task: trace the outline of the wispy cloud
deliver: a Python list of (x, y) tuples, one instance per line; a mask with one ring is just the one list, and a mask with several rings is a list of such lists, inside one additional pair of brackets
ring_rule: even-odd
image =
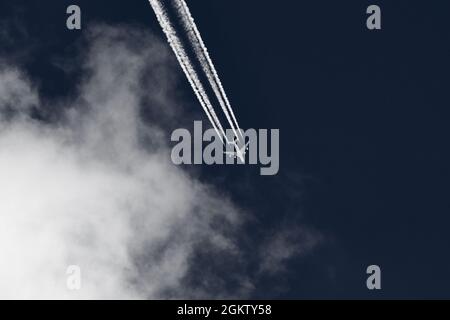
[[(31, 114), (44, 108), (35, 86), (21, 69), (4, 63), (0, 70), (0, 298), (172, 298), (240, 296), (248, 295), (254, 288), (254, 279), (242, 269), (234, 275), (237, 282), (232, 290), (221, 284), (219, 275), (208, 277), (208, 272), (199, 284), (193, 285), (187, 280), (200, 261), (207, 267), (213, 256), (239, 260), (243, 259), (235, 236), (244, 222), (239, 208), (217, 189), (200, 182), (171, 163), (167, 137), (162, 125), (179, 112), (172, 98), (176, 85), (170, 75), (173, 61), (166, 46), (149, 33), (124, 27), (116, 28), (103, 26), (91, 28), (81, 65), (84, 73), (75, 96), (62, 102), (45, 103), (45, 108), (64, 115), (56, 121), (37, 120)], [(289, 247), (292, 236), (271, 241), (271, 254), (261, 261), (261, 270), (274, 272), (274, 265), (284, 261), (297, 250)], [(78, 291), (69, 291), (66, 286), (66, 267), (77, 264), (82, 269), (82, 288)], [(142, 117), (143, 108), (154, 115), (144, 121)], [(315, 243), (306, 239), (310, 248)], [(212, 253), (201, 258), (204, 252)]]
[[(213, 230), (210, 223), (219, 218), (226, 224), (235, 225), (237, 210), (225, 197), (219, 196), (206, 186), (192, 179), (171, 164), (165, 141), (160, 141), (164, 135), (157, 123), (143, 123), (140, 118), (141, 102), (145, 89), (160, 93), (170, 84), (164, 81), (152, 83), (153, 89), (141, 86), (142, 72), (150, 66), (161, 69), (167, 61), (165, 48), (151, 36), (134, 31), (104, 27), (95, 29), (90, 36), (90, 45), (84, 66), (86, 74), (77, 97), (63, 106), (55, 104), (53, 108), (64, 107), (67, 111), (64, 118), (55, 124), (34, 120), (30, 116), (30, 108), (40, 104), (38, 94), (24, 73), (15, 68), (3, 67), (0, 76), (0, 104), (2, 112), (0, 135), (0, 249), (2, 262), (0, 266), (0, 296), (8, 298), (135, 298), (160, 297), (172, 287), (177, 287), (189, 268), (189, 258), (201, 240), (220, 248), (230, 247), (230, 240), (218, 230)], [(83, 287), (79, 292), (69, 292), (66, 287), (66, 267), (71, 264), (79, 265), (82, 271)], [(133, 47), (137, 36), (146, 36), (146, 45), (139, 48)], [(141, 143), (144, 138), (159, 141), (158, 148), (145, 146)], [(5, 117), (5, 109), (11, 109), (10, 115)]]
[(9, 67), (8, 68), (0, 66), (1, 75), (0, 80), (0, 110), (5, 116), (5, 112), (15, 110), (20, 112), (27, 111), (32, 107), (38, 105), (38, 96), (35, 90), (30, 85), (26, 76), (17, 69)]
[(261, 251), (262, 255), (260, 261), (260, 265), (259, 272), (262, 274), (276, 274), (285, 271), (287, 267), (286, 264), (293, 258), (297, 256), (303, 256), (309, 253), (325, 240), (319, 232), (309, 228), (294, 225), (292, 226), (286, 226), (277, 230), (277, 232), (269, 236), (264, 243), (264, 250)]

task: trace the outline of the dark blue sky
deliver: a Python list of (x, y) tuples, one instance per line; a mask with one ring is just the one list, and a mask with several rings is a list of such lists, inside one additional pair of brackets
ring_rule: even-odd
[[(201, 178), (229, 192), (238, 204), (255, 212), (256, 221), (246, 227), (242, 242), (252, 260), (251, 246), (274, 225), (304, 224), (324, 235), (327, 240), (310, 254), (290, 261), (286, 272), (274, 278), (260, 279), (254, 298), (450, 298), (449, 217), (449, 182), (448, 139), (450, 67), (450, 28), (447, 24), (450, 4), (443, 1), (344, 1), (188, 0), (190, 7), (243, 127), (256, 128), (279, 128), (281, 136), (281, 168), (277, 177), (260, 177), (257, 169), (216, 167), (196, 169)], [(54, 66), (54, 56), (69, 56), (80, 48), (79, 38), (90, 23), (129, 24), (151, 28), (163, 39), (163, 35), (147, 0), (120, 1), (116, 0), (76, 1), (14, 1), (0, 0), (0, 19), (16, 19), (14, 40), (0, 47), (1, 54), (13, 54), (34, 79), (39, 79), (41, 92), (47, 96), (63, 96), (71, 93), (77, 74), (68, 76)], [(366, 7), (376, 3), (382, 8), (382, 31), (368, 31), (365, 25)], [(65, 9), (70, 4), (77, 4), (82, 8), (83, 30), (67, 31)], [(366, 266), (378, 264), (382, 271), (382, 291), (372, 293), (366, 289)], [(187, 82), (179, 84), (186, 95), (186, 105), (199, 108)], [(31, 45), (31, 55), (21, 51)]]

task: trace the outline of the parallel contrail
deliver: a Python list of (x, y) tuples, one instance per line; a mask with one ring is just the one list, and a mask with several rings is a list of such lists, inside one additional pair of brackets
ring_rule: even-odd
[(172, 25), (164, 8), (164, 7), (159, 0), (149, 0), (152, 7), (162, 28), (168, 39), (168, 41), (192, 87), (209, 120), (212, 124), (218, 136), (223, 144), (223, 136), (226, 136), (216, 115), (202, 84), (199, 79), (178, 36), (176, 31)]
[[(217, 72), (211, 59), (193, 18), (185, 1), (183, 0), (174, 0), (179, 6), (185, 30), (188, 34), (191, 41), (195, 46), (196, 53), (200, 58), (201, 64), (204, 70), (213, 89), (226, 116), (228, 121), (233, 129), (235, 135), (238, 137), (236, 130), (240, 128), (233, 111), (230, 103), (221, 82)], [(231, 114), (234, 122), (231, 121), (229, 113)]]
[[(230, 143), (218, 117), (214, 110), (211, 100), (216, 100), (221, 107), (226, 119), (238, 140), (243, 137), (240, 128), (216, 70), (188, 8), (184, 0), (149, 0), (149, 1), (168, 40), (199, 101), (222, 142), (224, 138), (227, 143)], [(179, 33), (176, 29), (182, 29), (184, 33)], [(196, 72), (195, 65), (199, 67)], [(208, 95), (208, 89), (212, 95)], [(204, 81), (199, 78), (202, 77)]]

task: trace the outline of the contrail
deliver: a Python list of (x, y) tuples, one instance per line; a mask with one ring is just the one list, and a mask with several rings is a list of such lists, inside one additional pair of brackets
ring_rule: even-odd
[(159, 0), (149, 0), (152, 7), (162, 28), (168, 39), (168, 41), (178, 60), (185, 74), (189, 81), (192, 88), (215, 130), (223, 144), (223, 137), (227, 138), (223, 129), (216, 115), (202, 84), (199, 79), (178, 36), (176, 31), (170, 22), (168, 16)]
[[(184, 0), (149, 0), (150, 3), (167, 38), (169, 43), (177, 58), (195, 93), (199, 101), (222, 142), (224, 138), (227, 143), (230, 143), (226, 135), (222, 125), (214, 110), (211, 98), (216, 100), (221, 107), (226, 119), (238, 140), (240, 140), (239, 135), (243, 138), (242, 133), (218, 75), (198, 30), (187, 6)], [(182, 29), (184, 33), (179, 33), (176, 29)], [(195, 67), (197, 64), (199, 67), (197, 71)], [(208, 95), (207, 89), (212, 94)], [(204, 81), (199, 78), (202, 77)]]
[[(208, 78), (209, 82), (212, 87), (225, 114), (229, 123), (230, 123), (236, 137), (239, 137), (236, 132), (240, 128), (233, 111), (230, 103), (221, 82), (217, 72), (211, 59), (193, 18), (185, 1), (183, 0), (175, 0), (181, 13), (181, 17), (184, 25), (185, 30), (188, 34), (191, 41), (195, 46), (196, 53), (200, 59), (201, 64)], [(231, 114), (234, 122), (231, 121), (229, 113)], [(243, 134), (239, 131), (241, 135)]]

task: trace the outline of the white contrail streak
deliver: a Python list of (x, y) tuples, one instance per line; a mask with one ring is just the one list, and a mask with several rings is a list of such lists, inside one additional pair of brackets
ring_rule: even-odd
[[(196, 54), (199, 58), (207, 76), (210, 84), (211, 85), (225, 115), (233, 130), (235, 135), (239, 138), (239, 137), (236, 131), (237, 129), (242, 136), (239, 125), (236, 119), (230, 103), (224, 89), (217, 72), (211, 59), (208, 51), (199, 32), (194, 20), (186, 3), (184, 0), (175, 0), (180, 11), (183, 24), (191, 42), (195, 47)], [(234, 122), (231, 121), (229, 113), (231, 114)]]
[(193, 90), (204, 110), (209, 120), (213, 126), (219, 138), (223, 142), (223, 137), (227, 138), (218, 118), (200, 81), (195, 70), (190, 62), (187, 54), (177, 35), (177, 34), (165, 12), (164, 8), (158, 0), (149, 0), (152, 7), (162, 28), (168, 39), (168, 41), (178, 60), (184, 72), (190, 83)]
[(168, 40), (199, 101), (222, 142), (224, 138), (227, 143), (230, 143), (216, 114), (204, 86), (200, 80), (191, 60), (187, 53), (183, 44), (167, 12), (166, 8), (167, 4), (171, 4), (171, 9), (175, 11), (177, 22), (180, 23), (194, 52), (196, 58), (201, 67), (201, 70), (206, 77), (211, 88), (224, 113), (229, 124), (238, 140), (240, 140), (238, 133), (243, 138), (240, 128), (220, 80), (199, 32), (184, 0), (149, 0), (149, 1)]

